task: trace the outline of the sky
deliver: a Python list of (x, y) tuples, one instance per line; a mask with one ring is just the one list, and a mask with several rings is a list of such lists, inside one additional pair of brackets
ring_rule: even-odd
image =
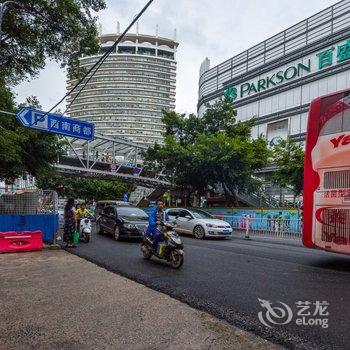
[[(177, 55), (178, 68), (177, 72), (176, 111), (180, 113), (196, 113), (196, 108), (198, 97), (198, 82), (200, 65), (207, 56), (210, 60), (212, 67), (312, 15), (337, 2), (325, 0), (180, 0), (155, 0), (139, 21), (139, 33), (154, 35), (158, 23), (160, 36), (173, 38), (175, 27), (177, 31), (177, 40), (179, 44)], [(27, 96), (36, 95), (41, 103), (44, 110), (50, 109), (66, 92), (66, 80), (65, 71), (60, 68), (58, 63), (48, 61), (45, 69), (41, 71), (37, 79), (24, 82), (15, 88), (18, 102), (23, 102)], [(102, 26), (102, 33), (115, 33), (119, 20), (122, 32), (145, 4), (147, 0), (107, 0), (107, 9), (98, 14), (98, 21)], [(64, 102), (59, 108), (65, 110)], [(135, 28), (131, 28), (131, 32), (135, 32)]]

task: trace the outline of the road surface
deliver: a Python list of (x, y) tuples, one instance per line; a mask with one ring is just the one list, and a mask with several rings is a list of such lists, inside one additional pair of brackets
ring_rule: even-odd
[[(254, 240), (247, 241), (241, 238), (234, 238), (230, 240), (199, 240), (189, 237), (183, 237), (185, 254), (185, 262), (180, 270), (173, 270), (164, 262), (154, 258), (148, 262), (144, 260), (140, 251), (140, 241), (126, 241), (116, 242), (112, 237), (93, 235), (90, 244), (81, 243), (72, 252), (109, 270), (130, 278), (216, 316), (224, 319), (230, 323), (291, 349), (350, 349), (349, 319), (350, 313), (350, 257), (319, 251), (307, 249), (294, 241)], [(328, 307), (320, 306), (315, 316), (311, 315), (316, 311), (316, 305), (310, 305), (309, 309), (302, 310), (296, 303), (297, 301), (315, 303), (325, 301), (329, 303)], [(280, 310), (274, 308), (270, 314), (259, 304), (259, 299), (276, 303), (280, 301), (287, 305), (273, 304), (273, 308), (279, 306)], [(264, 322), (270, 327), (261, 324), (258, 317), (260, 311)], [(322, 322), (328, 322), (328, 328), (322, 328)], [(301, 311), (304, 315), (311, 312), (310, 316), (297, 315)], [(307, 325), (299, 325), (295, 322), (308, 323)], [(288, 305), (292, 314), (289, 319)], [(268, 315), (274, 323), (269, 322)], [(276, 311), (276, 319), (272, 316)], [(310, 325), (313, 321), (316, 325)]]

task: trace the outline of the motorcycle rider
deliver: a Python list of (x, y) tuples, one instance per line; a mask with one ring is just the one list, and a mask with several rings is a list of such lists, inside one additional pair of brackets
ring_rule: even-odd
[(77, 214), (77, 218), (80, 219), (85, 218), (89, 216), (89, 212), (87, 208), (86, 207), (85, 203), (82, 203), (80, 206), (80, 208), (78, 208), (76, 214)]
[(162, 239), (161, 222), (169, 221), (169, 218), (166, 212), (164, 212), (164, 202), (162, 199), (158, 199), (156, 205), (152, 210), (149, 215), (149, 219), (148, 226), (146, 233), (148, 235), (153, 238), (152, 239), (152, 248), (153, 252), (156, 252), (158, 245), (158, 244)]
[(86, 207), (85, 203), (81, 203), (79, 207), (76, 212), (77, 220), (77, 224), (78, 230), (80, 229), (80, 225), (81, 219), (86, 218), (89, 216), (89, 212), (87, 208)]

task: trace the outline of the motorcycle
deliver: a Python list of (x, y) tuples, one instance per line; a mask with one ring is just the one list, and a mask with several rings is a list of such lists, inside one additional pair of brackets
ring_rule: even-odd
[(84, 242), (87, 243), (90, 241), (91, 234), (92, 228), (91, 218), (89, 217), (85, 218), (83, 218), (80, 220), (79, 229), (79, 240)]
[(159, 242), (156, 252), (153, 251), (152, 246), (153, 242), (151, 238), (144, 232), (143, 241), (141, 246), (141, 250), (145, 259), (149, 260), (154, 254), (158, 259), (163, 259), (169, 262), (174, 269), (177, 269), (181, 267), (184, 261), (183, 244), (178, 234), (173, 230), (174, 226), (169, 224), (170, 223), (161, 222), (162, 234), (163, 241)]

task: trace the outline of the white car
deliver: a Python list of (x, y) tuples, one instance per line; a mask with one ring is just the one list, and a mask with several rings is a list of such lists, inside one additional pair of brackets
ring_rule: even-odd
[(170, 222), (175, 224), (174, 230), (179, 233), (192, 234), (196, 238), (201, 239), (205, 237), (232, 237), (232, 229), (230, 225), (226, 222), (222, 220), (216, 219), (208, 213), (202, 210), (196, 209), (191, 209), (171, 208), (166, 211), (169, 217)]

